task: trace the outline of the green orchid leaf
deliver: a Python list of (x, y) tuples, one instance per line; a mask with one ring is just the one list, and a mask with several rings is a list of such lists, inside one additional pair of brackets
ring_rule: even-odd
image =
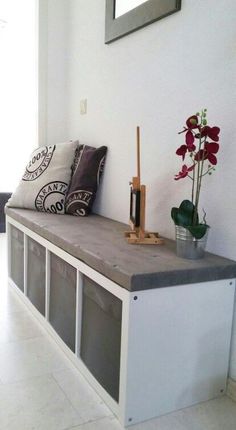
[(175, 207), (173, 207), (171, 211), (171, 216), (175, 224), (177, 224), (177, 218), (179, 209)]
[(189, 200), (183, 200), (181, 204), (180, 205), (179, 209), (182, 211), (182, 210), (191, 213), (189, 212), (193, 212), (194, 208), (194, 207), (193, 203)]
[(192, 220), (192, 219), (187, 216), (185, 212), (178, 211), (177, 218), (176, 216), (177, 221), (177, 225), (185, 227), (187, 227)]
[[(178, 215), (178, 219), (179, 225), (186, 227), (187, 226), (191, 225), (193, 221), (194, 206), (192, 202), (188, 200), (184, 200), (181, 204), (179, 208)], [(198, 223), (198, 218), (197, 221)]]
[(175, 224), (186, 228), (196, 239), (200, 239), (205, 235), (207, 230), (210, 227), (205, 223), (199, 223), (199, 219), (197, 215), (196, 225), (192, 226), (194, 210), (194, 206), (192, 202), (188, 200), (184, 200), (181, 204), (179, 208), (174, 207), (171, 212), (171, 216)]
[(206, 224), (199, 224), (195, 226), (188, 226), (187, 228), (190, 232), (196, 239), (200, 239), (205, 235), (207, 230), (210, 227)]
[[(193, 221), (194, 209), (195, 208), (193, 203), (192, 202), (188, 200), (183, 200), (179, 208), (174, 207), (171, 211), (171, 216), (175, 224), (183, 227), (187, 228), (192, 225)], [(197, 226), (199, 222), (199, 218), (197, 214), (196, 224)]]

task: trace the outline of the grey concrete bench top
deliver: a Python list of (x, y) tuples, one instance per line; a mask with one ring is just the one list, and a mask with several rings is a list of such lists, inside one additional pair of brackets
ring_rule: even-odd
[(205, 259), (195, 260), (189, 260), (178, 258), (175, 254), (175, 242), (167, 239), (164, 245), (133, 245), (127, 244), (124, 238), (124, 231), (128, 229), (126, 225), (98, 215), (91, 215), (85, 218), (68, 215), (56, 215), (21, 209), (6, 208), (6, 214), (54, 244), (85, 263), (126, 289), (131, 291), (135, 291), (156, 288), (224, 279), (236, 278), (236, 262), (231, 260), (207, 253)]

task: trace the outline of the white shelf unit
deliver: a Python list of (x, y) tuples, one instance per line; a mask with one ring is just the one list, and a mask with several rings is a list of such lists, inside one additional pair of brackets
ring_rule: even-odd
[[(224, 280), (131, 292), (116, 284), (84, 263), (8, 216), (7, 217), (8, 257), (9, 283), (14, 289), (79, 370), (117, 416), (123, 426), (127, 426), (153, 418), (221, 395), (225, 392), (228, 369), (233, 311), (235, 280)], [(85, 345), (89, 340), (88, 350), (94, 347), (88, 335), (85, 343), (82, 334), (90, 330), (83, 321), (86, 306), (84, 301), (87, 278), (93, 283), (92, 294), (98, 295), (97, 303), (99, 303), (99, 290), (102, 286), (105, 306), (109, 309), (109, 300), (115, 303), (113, 311), (114, 317), (120, 319), (120, 347), (113, 346), (115, 352), (111, 351), (109, 375), (112, 375), (113, 354), (116, 354), (114, 377), (117, 381), (117, 349), (119, 353), (118, 395), (109, 394), (104, 383), (93, 375), (94, 370), (90, 371), (80, 356)], [(57, 294), (50, 295), (51, 267), (52, 256), (56, 256), (75, 271), (74, 284), (71, 304), (74, 299), (74, 351), (66, 345), (50, 323), (52, 306), (55, 317), (62, 311), (63, 299), (56, 304), (52, 302), (58, 299)], [(29, 241), (34, 241), (45, 249), (45, 270), (43, 282), (45, 286), (45, 317), (36, 309), (27, 296), (29, 247)], [(22, 270), (24, 282), (23, 292), (16, 284), (17, 277), (13, 280), (11, 275), (14, 264), (14, 242), (10, 239), (15, 229), (24, 234), (24, 247), (22, 251), (22, 237), (21, 233), (21, 251), (24, 257), (23, 269), (18, 265), (18, 270)], [(103, 348), (99, 351), (99, 331), (98, 331), (93, 354), (103, 358)], [(114, 327), (108, 319), (110, 336)], [(101, 329), (101, 341), (104, 342), (103, 332)], [(119, 332), (116, 324), (115, 337)], [(105, 346), (108, 350), (109, 361), (109, 342)], [(67, 336), (68, 328), (62, 335)], [(101, 324), (107, 324), (105, 319)], [(59, 287), (63, 290), (63, 284)]]

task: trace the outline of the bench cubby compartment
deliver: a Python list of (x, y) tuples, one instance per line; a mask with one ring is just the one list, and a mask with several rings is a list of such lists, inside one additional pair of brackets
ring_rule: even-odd
[(96, 283), (86, 276), (83, 276), (83, 297), (81, 341), (81, 349), (80, 354), (81, 358), (92, 374), (108, 393), (117, 401), (119, 401), (119, 386), (120, 364), (121, 332), (122, 310), (122, 301)]
[(75, 353), (75, 336), (76, 314), (76, 269), (68, 263), (52, 253), (50, 253), (50, 288), (49, 311), (49, 321), (50, 323), (58, 334), (70, 349)]
[(11, 252), (10, 261), (10, 274), (11, 278), (21, 291), (24, 291), (24, 235), (22, 231), (15, 227), (16, 226), (10, 225), (10, 248)]
[(46, 257), (46, 251), (44, 247), (34, 240), (28, 237), (27, 240), (27, 278), (27, 284), (26, 293), (28, 298), (41, 314), (45, 316), (45, 281)]

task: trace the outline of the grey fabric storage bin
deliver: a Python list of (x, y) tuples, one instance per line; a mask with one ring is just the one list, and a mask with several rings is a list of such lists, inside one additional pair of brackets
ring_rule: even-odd
[(121, 329), (122, 313), (122, 301), (93, 281), (87, 277), (83, 275), (83, 301), (82, 322), (81, 345), (81, 350), (80, 355), (84, 363), (94, 376), (110, 395), (117, 401), (119, 400), (119, 386), (120, 364)]
[(28, 237), (28, 254), (27, 277), (27, 295), (30, 300), (39, 311), (43, 315), (45, 315), (45, 274), (46, 256), (46, 252), (44, 247), (32, 239)]
[(10, 237), (11, 243), (10, 247), (11, 251), (11, 257), (10, 276), (11, 278), (20, 290), (24, 291), (24, 234), (18, 229), (12, 225), (10, 227)]
[(51, 252), (50, 263), (50, 298), (49, 321), (58, 334), (73, 352), (75, 352), (75, 335), (76, 313), (76, 269), (72, 266), (52, 253)]

